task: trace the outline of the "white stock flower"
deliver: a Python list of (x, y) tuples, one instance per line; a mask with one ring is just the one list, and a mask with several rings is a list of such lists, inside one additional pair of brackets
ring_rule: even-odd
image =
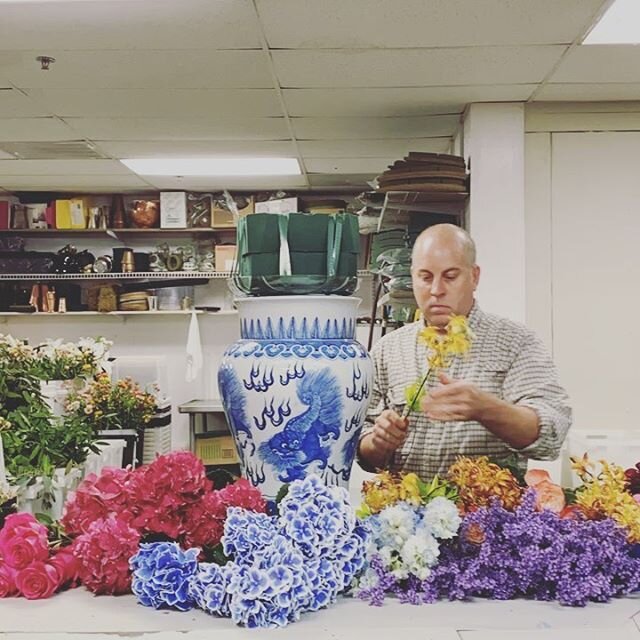
[(449, 499), (442, 497), (436, 497), (425, 506), (423, 513), (422, 521), (419, 526), (420, 529), (425, 529), (436, 538), (443, 539), (453, 538), (456, 534), (461, 523), (461, 519), (456, 505)]

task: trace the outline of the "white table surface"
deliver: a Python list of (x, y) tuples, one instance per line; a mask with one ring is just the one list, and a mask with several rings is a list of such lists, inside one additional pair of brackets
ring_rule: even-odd
[(81, 587), (38, 602), (16, 598), (0, 599), (0, 638), (14, 640), (111, 640), (122, 637), (144, 640), (197, 640), (253, 638), (295, 638), (308, 640), (452, 640), (640, 640), (640, 595), (613, 601), (607, 604), (590, 604), (584, 608), (563, 607), (557, 604), (519, 600), (502, 602), (483, 600), (462, 603), (442, 601), (432, 605), (411, 606), (389, 599), (379, 608), (351, 598), (341, 598), (329, 609), (303, 615), (300, 621), (278, 630), (249, 630), (238, 627), (229, 620), (212, 617), (197, 609), (189, 612), (158, 611), (138, 605), (133, 596), (94, 596)]

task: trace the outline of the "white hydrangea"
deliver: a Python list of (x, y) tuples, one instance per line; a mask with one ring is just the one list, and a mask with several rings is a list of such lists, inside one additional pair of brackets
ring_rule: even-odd
[(413, 534), (418, 521), (418, 517), (414, 509), (406, 503), (400, 502), (382, 510), (378, 515), (379, 521), (379, 544), (382, 546), (388, 546), (397, 550), (401, 549), (406, 540)]
[(439, 556), (440, 551), (438, 542), (434, 537), (423, 532), (410, 537), (405, 543), (401, 551), (401, 559), (406, 570), (415, 575), (422, 580), (426, 579), (430, 573), (431, 568), (436, 562)]
[(449, 499), (442, 497), (436, 497), (427, 504), (424, 509), (422, 519), (419, 528), (425, 530), (433, 536), (439, 539), (449, 539), (455, 536), (461, 523), (461, 519), (456, 505)]

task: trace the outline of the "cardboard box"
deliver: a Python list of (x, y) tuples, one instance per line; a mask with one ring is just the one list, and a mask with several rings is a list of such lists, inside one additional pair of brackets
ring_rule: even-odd
[(214, 250), (215, 262), (215, 272), (225, 272), (232, 271), (235, 260), (236, 252), (237, 248), (236, 245), (216, 245)]
[(289, 213), (298, 212), (300, 208), (300, 203), (298, 197), (292, 197), (290, 198), (276, 199), (259, 202), (256, 202), (254, 209), (255, 213)]
[[(236, 227), (236, 220), (233, 214), (226, 205), (222, 206), (220, 204), (221, 200), (215, 200), (212, 208), (211, 225), (214, 228), (232, 228)], [(246, 206), (238, 209), (238, 215), (243, 216), (253, 214), (255, 210), (253, 196), (242, 197), (247, 200)]]
[(70, 200), (55, 200), (55, 229), (70, 229), (72, 228), (70, 208)]
[(195, 444), (195, 453), (202, 461), (206, 465), (219, 465), (236, 464), (240, 461), (237, 454), (233, 437), (229, 435), (221, 435), (197, 434)]
[(186, 192), (160, 192), (160, 217), (161, 215), (160, 227), (164, 229), (173, 229), (171, 228), (182, 229), (187, 228), (187, 196)]

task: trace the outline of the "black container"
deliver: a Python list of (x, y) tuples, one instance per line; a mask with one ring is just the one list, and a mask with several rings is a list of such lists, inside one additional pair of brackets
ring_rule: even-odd
[(145, 252), (133, 252), (134, 262), (134, 270), (137, 272), (148, 272), (150, 269), (150, 258), (149, 253)]

